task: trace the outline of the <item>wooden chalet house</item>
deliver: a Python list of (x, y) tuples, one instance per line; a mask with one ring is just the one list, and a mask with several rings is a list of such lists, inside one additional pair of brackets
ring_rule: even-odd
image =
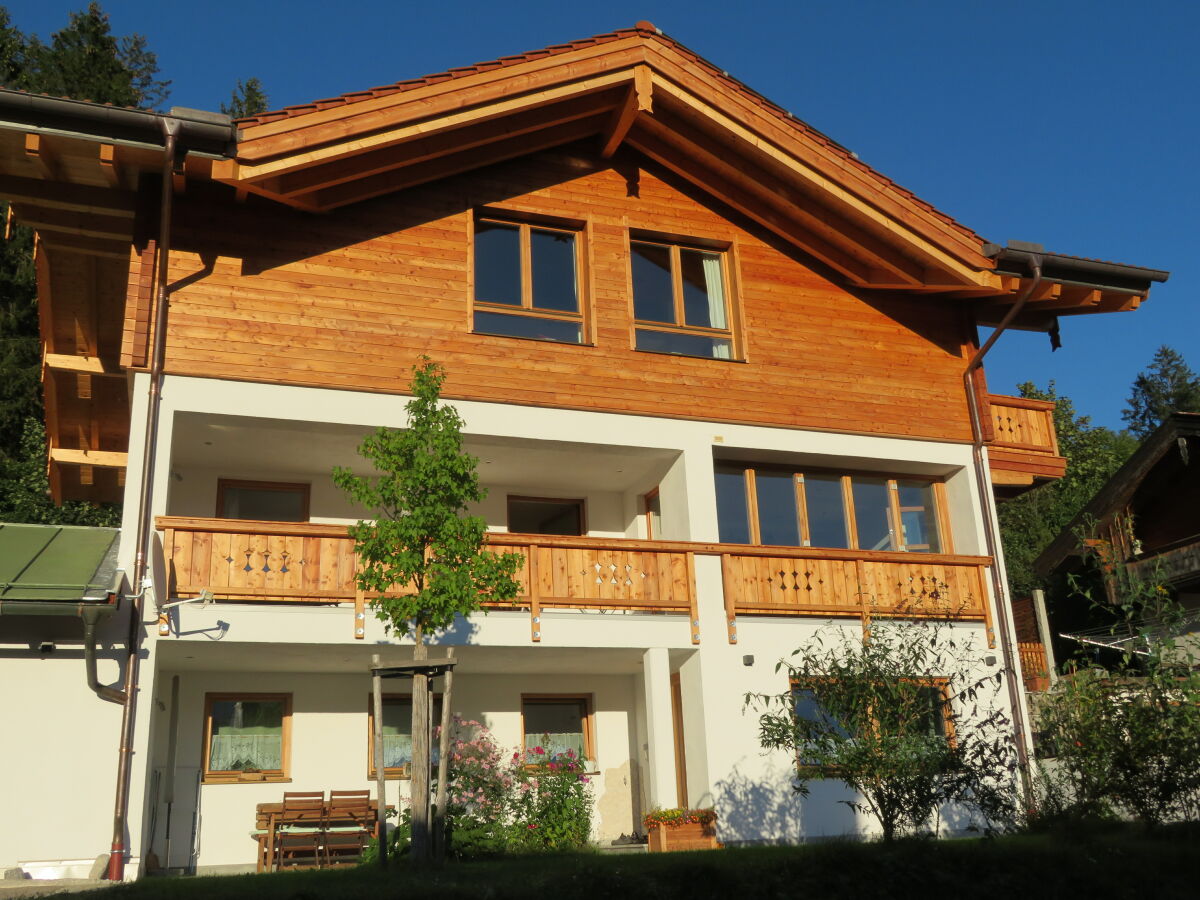
[[(1035, 560), (1035, 570), (1044, 577), (1064, 578), (1073, 573), (1086, 580), (1081, 534), (1086, 534), (1102, 564), (1096, 594), (1114, 604), (1124, 599), (1117, 596), (1121, 579), (1107, 576), (1102, 566), (1124, 566), (1132, 576), (1166, 587), (1186, 612), (1182, 627), (1186, 633), (1200, 631), (1200, 412), (1175, 412), (1166, 419), (1096, 493), (1075, 519), (1064, 528), (1049, 547)], [(1129, 635), (1113, 635), (1106, 626), (1097, 626), (1085, 599), (1056, 610), (1055, 630), (1068, 632), (1063, 636), (1089, 646), (1122, 649)]]
[[(632, 28), (238, 121), (182, 109), (160, 114), (0, 91), (0, 194), (36, 233), (50, 473), (56, 498), (125, 501), (119, 558), (129, 581), (119, 610), (100, 623), (98, 683), (122, 703), (105, 703), (87, 690), (77, 653), (38, 653), (39, 641), (80, 646), (68, 619), (0, 618), (5, 684), (5, 721), (37, 722), (5, 740), (7, 809), (0, 826), (0, 865), (69, 872), (108, 849), (116, 795), (116, 847), (130, 874), (152, 868), (215, 870), (253, 865), (255, 806), (291, 790), (369, 787), (368, 659), (410, 660), (412, 648), (388, 639), (354, 589), (354, 551), (344, 527), (361, 516), (331, 484), (331, 467), (355, 463), (359, 440), (379, 425), (402, 427), (411, 367), (424, 353), (442, 363), (490, 495), (482, 507), (494, 545), (525, 554), (521, 604), (464, 622), (440, 640), (457, 647), (456, 709), (486, 721), (509, 748), (546, 731), (583, 750), (596, 771), (595, 835), (601, 844), (634, 831), (650, 807), (716, 806), (724, 842), (802, 839), (864, 830), (833, 785), (804, 802), (792, 798), (790, 760), (761, 755), (743, 694), (786, 690), (773, 665), (823, 626), (852, 627), (918, 605), (955, 614), (977, 637), (981, 672), (1017, 667), (993, 511), (994, 500), (1063, 474), (1047, 403), (989, 394), (979, 362), (978, 325), (1050, 330), (1064, 316), (1134, 310), (1164, 273), (986, 241), (646, 22)], [(394, 749), (402, 746), (406, 698), (391, 696), (385, 711)], [(746, 787), (778, 804), (780, 816), (742, 806)], [(402, 749), (387, 770), (406, 791)]]

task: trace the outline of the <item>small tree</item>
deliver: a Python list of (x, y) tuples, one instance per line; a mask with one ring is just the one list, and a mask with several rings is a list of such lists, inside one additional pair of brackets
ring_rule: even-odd
[[(413, 370), (412, 398), (407, 405), (408, 427), (403, 430), (382, 428), (364, 440), (358, 452), (375, 466), (378, 476), (362, 477), (341, 466), (333, 471), (334, 482), (376, 518), (350, 527), (358, 558), (357, 586), (369, 595), (369, 601), (388, 633), (415, 638), (415, 659), (427, 659), (427, 637), (452, 625), (456, 618), (479, 610), (483, 600), (512, 601), (521, 587), (514, 577), (524, 558), (519, 554), (497, 554), (482, 550), (486, 524), (482, 518), (465, 515), (470, 504), (484, 500), (487, 491), (478, 483), (477, 459), (463, 451), (462, 419), (452, 407), (439, 404), (440, 389), (445, 377), (442, 368), (427, 358)], [(429, 739), (428, 676), (416, 673), (413, 680), (413, 855), (421, 859), (427, 851)]]
[(259, 79), (254, 76), (244, 81), (238, 80), (235, 88), (232, 92), (230, 102), (220, 104), (220, 111), (234, 119), (239, 119), (254, 116), (267, 111), (269, 100)]
[[(1069, 795), (1057, 805), (1074, 817), (1131, 816), (1152, 828), (1174, 819), (1200, 817), (1200, 676), (1191, 639), (1178, 637), (1188, 630), (1187, 615), (1156, 576), (1146, 577), (1119, 559), (1108, 541), (1085, 540), (1085, 557), (1108, 583), (1105, 600), (1093, 604), (1110, 617), (1114, 649), (1104, 665), (1086, 658), (1075, 662), (1053, 690), (1044, 695), (1039, 706), (1039, 721), (1057, 758), (1055, 783)], [(1080, 597), (1092, 602), (1092, 589), (1076, 582)], [(1117, 599), (1115, 605), (1106, 601), (1109, 593)]]
[(796, 791), (808, 794), (808, 782), (818, 779), (841, 780), (861, 798), (844, 802), (878, 820), (884, 840), (926, 828), (942, 804), (955, 801), (977, 811), (987, 823), (1007, 818), (1013, 811), (1013, 775), (1016, 765), (1008, 719), (995, 705), (1002, 679), (1001, 673), (979, 676), (972, 644), (951, 622), (926, 620), (875, 622), (866, 640), (843, 629), (825, 630), (776, 666), (788, 675), (791, 690), (781, 695), (748, 695), (747, 703), (760, 710), (760, 744), (765, 748), (782, 748), (795, 754), (797, 762)]

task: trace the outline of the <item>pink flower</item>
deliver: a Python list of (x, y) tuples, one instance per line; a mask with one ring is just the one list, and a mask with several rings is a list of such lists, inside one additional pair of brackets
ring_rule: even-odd
[(590, 778), (585, 775), (579, 775), (578, 780), (583, 783), (590, 783)]
[(533, 752), (538, 755), (544, 755), (545, 751), (542, 746), (535, 747)]
[(539, 826), (536, 824), (530, 824), (526, 827), (530, 830), (534, 830)]

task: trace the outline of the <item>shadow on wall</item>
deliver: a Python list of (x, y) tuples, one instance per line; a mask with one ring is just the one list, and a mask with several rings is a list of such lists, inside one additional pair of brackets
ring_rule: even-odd
[(718, 817), (719, 838), (726, 844), (791, 844), (826, 836), (858, 836), (862, 830), (857, 815), (845, 802), (853, 799), (854, 794), (839, 781), (813, 781), (809, 783), (809, 795), (805, 797), (795, 791), (792, 769), (768, 764), (757, 768), (757, 777), (749, 777), (736, 765), (729, 777), (716, 783), (714, 807)]

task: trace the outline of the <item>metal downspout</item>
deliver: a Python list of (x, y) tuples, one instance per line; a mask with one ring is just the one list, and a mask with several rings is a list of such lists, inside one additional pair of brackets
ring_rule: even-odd
[(97, 672), (96, 649), (96, 627), (100, 620), (110, 617), (114, 609), (109, 607), (97, 606), (84, 606), (79, 610), (83, 625), (83, 648), (87, 681), (88, 687), (103, 700), (123, 705), (126, 701), (126, 692), (99, 683)]
[(167, 284), (173, 187), (172, 180), (180, 121), (165, 116), (161, 121), (164, 143), (156, 282), (157, 291), (148, 398), (138, 509), (138, 524), (133, 585), (137, 592), (131, 597), (128, 649), (113, 825), (113, 835), (107, 877), (111, 881), (123, 881), (126, 849), (125, 841), (136, 696), (144, 598), (149, 581), (149, 562), (154, 534), (150, 521), (155, 447), (157, 439), (168, 305)]
[[(984, 441), (978, 399), (972, 377), (975, 370), (980, 367), (986, 354), (1021, 311), (1042, 279), (1042, 256), (1033, 253), (1028, 261), (1033, 277), (1031, 283), (1019, 297), (986, 341), (976, 352), (968, 363), (963, 375), (972, 429), (972, 446), (977, 488), (983, 516), (985, 540), (988, 554), (995, 560), (1000, 560), (1000, 541), (995, 529), (995, 512), (990, 475), (984, 453)], [(1031, 797), (1032, 786), (1026, 740), (1027, 731), (1020, 688), (1016, 678), (1017, 668), (1014, 650), (1015, 637), (1010, 631), (1010, 608), (1007, 585), (998, 565), (993, 562), (990, 571), (999, 624), (1000, 642), (1005, 669), (1009, 674), (1007, 687), (1013, 719), (1013, 727), (1019, 771), (1026, 798)]]

